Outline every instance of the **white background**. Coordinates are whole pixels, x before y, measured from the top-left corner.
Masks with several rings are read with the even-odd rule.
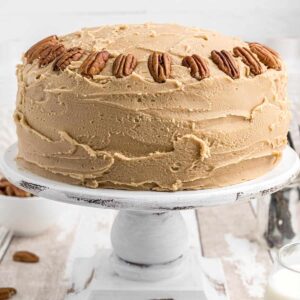
[[[27,0],[0,0],[0,17],[1,39],[24,36],[27,40],[55,32],[59,34],[68,31],[72,31],[83,26],[94,26],[109,23],[122,23],[126,22],[135,23],[148,21],[159,22],[177,22],[216,30],[250,39],[259,39],[269,37],[292,37],[299,36],[300,20],[300,0],[250,0],[246,1],[240,0],[149,0],[76,0],[72,1],[54,0],[45,1]]]

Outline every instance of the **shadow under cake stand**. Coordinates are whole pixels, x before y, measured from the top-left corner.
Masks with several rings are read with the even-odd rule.
[[[7,149],[2,160],[2,170],[4,174],[11,182],[35,195],[66,203],[119,210],[112,228],[111,239],[114,253],[98,258],[105,260],[100,265],[104,269],[97,270],[98,274],[94,288],[85,299],[92,300],[100,299],[127,300],[151,300],[164,299],[173,300],[211,300],[205,281],[205,275],[201,266],[201,257],[199,252],[189,250],[187,227],[179,210],[194,209],[198,207],[230,204],[242,200],[248,200],[267,195],[281,189],[297,176],[300,168],[299,157],[290,147],[286,147],[281,160],[277,166],[266,175],[247,182],[226,187],[194,191],[165,192],[143,191],[131,191],[107,189],[91,189],[50,180],[34,174],[18,166],[15,159],[17,155],[17,144]],[[216,299],[226,299],[225,293],[221,291]]]

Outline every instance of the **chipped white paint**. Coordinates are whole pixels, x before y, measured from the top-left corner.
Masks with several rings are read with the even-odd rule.
[[[123,260],[115,254],[113,253],[110,260],[111,261],[111,265],[115,273],[122,278],[135,281],[150,282],[158,282],[162,280],[166,280],[177,276],[186,272],[186,270],[190,268],[188,264],[188,256],[186,252],[176,259],[176,260],[163,264],[135,265],[135,264]]]
[[[111,235],[113,248],[115,254],[112,259],[112,263],[117,274],[125,278],[136,280],[156,281],[172,277],[182,272],[185,264],[185,256],[188,246],[188,232],[183,218],[179,212],[156,213],[148,212],[120,211],[114,223]],[[133,263],[138,265],[129,264],[128,262]]]
[[[186,252],[188,245],[188,235],[186,225],[180,212],[157,213],[147,212],[121,211],[118,215],[114,223],[111,234],[112,244],[116,255],[125,261],[137,264],[150,265],[165,264],[176,260]]]

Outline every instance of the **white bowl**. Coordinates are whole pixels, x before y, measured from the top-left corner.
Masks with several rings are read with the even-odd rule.
[[[54,201],[39,197],[29,197],[23,198],[0,195],[0,225],[1,225],[13,231],[16,236],[34,236],[42,233],[56,223],[61,214],[62,208],[61,210],[60,204]]]

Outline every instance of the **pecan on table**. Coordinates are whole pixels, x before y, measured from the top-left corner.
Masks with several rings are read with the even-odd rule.
[[[282,68],[278,53],[272,49],[268,47],[258,43],[249,43],[250,50],[257,55],[258,59],[265,65],[269,68],[274,69],[280,71]]]
[[[211,53],[211,57],[213,61],[218,67],[221,70],[233,79],[236,79],[240,77],[240,74],[238,66],[235,61],[231,53],[225,50],[220,51],[213,50]]]
[[[113,64],[112,72],[115,77],[120,78],[128,76],[133,72],[137,65],[137,60],[135,56],[131,54],[123,55],[125,54],[120,54],[115,60]]]
[[[83,62],[79,69],[79,71],[82,75],[87,77],[91,77],[100,73],[105,67],[106,63],[108,60],[110,56],[109,52],[108,52],[104,50],[103,51],[90,53],[86,59]]]
[[[58,44],[58,39],[56,35],[52,35],[50,36],[45,38],[40,41],[32,46],[25,54],[24,56],[27,58],[27,62],[30,64],[36,59],[40,58],[42,52],[50,46],[52,46]]]
[[[9,299],[17,293],[17,290],[15,288],[9,287],[3,287],[1,288],[0,289],[0,300],[5,300]]]
[[[13,257],[13,261],[17,262],[30,263],[35,263],[39,262],[39,257],[35,254],[31,252],[27,251],[18,251],[14,253]]]
[[[166,53],[153,52],[149,57],[148,62],[148,68],[152,77],[153,77],[154,81],[158,82],[159,83],[164,83],[169,77],[170,79],[171,71],[171,66],[172,60],[170,56]]]
[[[53,69],[54,71],[63,70],[68,66],[70,65],[72,61],[77,61],[84,55],[85,51],[79,47],[72,47],[74,48],[70,48],[63,52],[55,61],[53,65]]]
[[[191,76],[200,81],[201,80],[210,76],[210,73],[207,62],[197,54],[193,54],[192,56],[187,56],[183,58],[182,63],[183,66],[190,68],[190,72]]]
[[[234,55],[237,57],[241,57],[243,63],[249,66],[250,70],[252,74],[257,75],[262,74],[263,70],[261,65],[260,63],[250,50],[245,47],[235,47],[233,50]]]

